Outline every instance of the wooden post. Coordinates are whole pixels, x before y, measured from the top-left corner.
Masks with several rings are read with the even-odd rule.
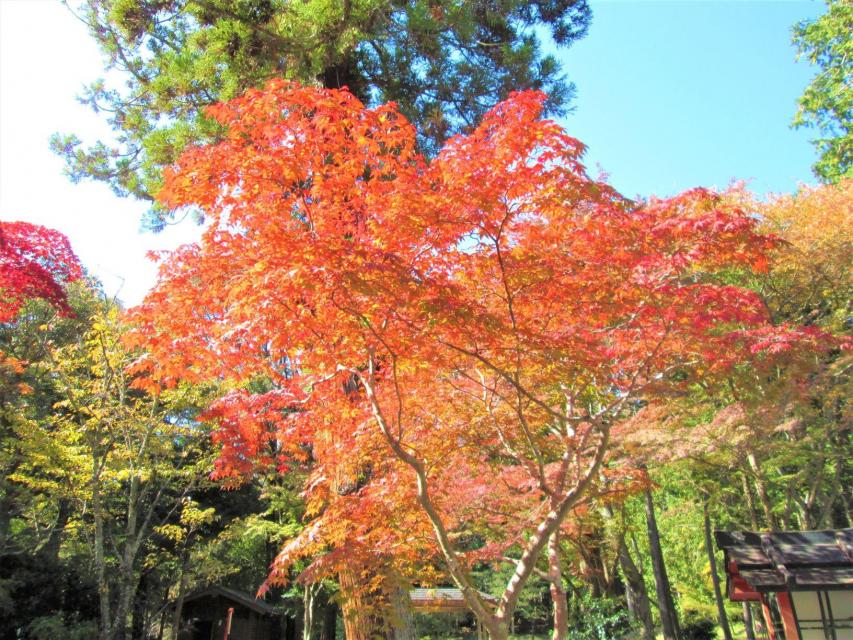
[[[227,615],[225,625],[225,629],[224,633],[223,640],[229,640],[234,610],[234,607],[229,607]]]
[[[790,594],[786,592],[780,592],[776,594],[780,613],[784,629],[786,640],[800,640],[798,629],[791,601]]]
[[[743,601],[742,603],[744,627],[745,628],[746,640],[755,640],[755,636],[751,606],[748,601]]]
[[[775,629],[769,605],[765,596],[763,594],[761,598],[762,611],[768,635],[771,640],[777,640]]]
[[[732,636],[728,622],[721,590],[716,561],[711,535],[711,525],[708,504],[706,500],[703,506],[705,543],[710,566],[712,580],[718,614],[718,618],[725,640],[732,640]]]

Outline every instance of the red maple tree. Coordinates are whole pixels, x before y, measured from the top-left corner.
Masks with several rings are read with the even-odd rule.
[[[0,221],[0,297],[0,322],[12,321],[26,300],[36,298],[44,299],[65,314],[71,313],[62,285],[83,276],[78,259],[71,249],[68,239],[58,231],[29,223]]]
[[[584,146],[551,121],[539,119],[544,95],[530,91],[515,94],[492,110],[471,134],[452,139],[431,163],[417,153],[414,130],[391,104],[369,110],[346,91],[322,90],[277,81],[209,111],[229,131],[223,142],[187,151],[167,175],[160,197],[168,207],[199,207],[211,221],[200,244],[184,246],[162,264],[159,283],[133,315],[138,328],[133,340],[150,351],[135,367],[153,385],[214,378],[236,387],[210,411],[224,449],[215,472],[222,478],[247,478],[260,467],[310,464],[313,472],[305,491],[315,523],[279,556],[274,579],[304,550],[324,554],[315,566],[338,570],[360,554],[384,554],[414,567],[427,542],[492,638],[505,638],[522,589],[549,543],[555,547],[561,524],[597,481],[610,446],[612,425],[634,411],[638,401],[658,398],[702,379],[707,385],[741,363],[769,366],[770,352],[798,349],[815,337],[792,328],[770,326],[762,303],[752,292],[725,284],[727,272],[765,269],[774,238],[757,233],[755,218],[706,190],[693,190],[671,199],[635,204],[586,174],[581,161]],[[501,556],[511,546],[517,550],[514,571],[495,607],[480,597],[468,573],[473,560]],[[473,551],[459,542],[472,521],[493,524],[494,540]],[[565,637],[565,612],[556,612],[555,637]],[[486,509],[506,503],[509,486],[513,508],[491,516]],[[246,384],[260,380],[268,392],[250,392]],[[558,557],[548,573],[559,578]]]

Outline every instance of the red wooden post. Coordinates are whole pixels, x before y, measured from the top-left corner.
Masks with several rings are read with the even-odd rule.
[[[777,640],[775,629],[769,605],[765,596],[761,595],[761,601],[762,611],[768,635],[771,640]]]
[[[227,615],[223,640],[228,640],[230,635],[231,628],[234,609],[233,607],[229,607]]]
[[[800,640],[796,620],[792,606],[790,594],[785,592],[777,592],[777,601],[784,628],[786,640]]]

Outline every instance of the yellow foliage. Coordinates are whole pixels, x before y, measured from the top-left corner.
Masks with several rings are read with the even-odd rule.
[[[778,253],[767,280],[764,293],[778,321],[791,321],[807,324],[818,324],[834,332],[844,332],[853,293],[853,274],[851,267],[853,252],[853,178],[848,178],[836,184],[802,188],[796,195],[779,197],[760,207],[764,229],[786,241]]]

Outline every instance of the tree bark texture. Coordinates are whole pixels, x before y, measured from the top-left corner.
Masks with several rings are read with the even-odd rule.
[[[338,577],[342,598],[342,605],[343,621],[346,640],[372,640],[382,635],[381,625],[378,625],[375,617],[369,613],[373,609],[363,596],[358,584],[358,576],[354,571],[349,570],[340,573]]]
[[[654,509],[653,497],[650,489],[646,489],[645,494],[646,517],[650,551],[663,632],[665,640],[680,640],[680,635],[677,617],[672,597],[670,585],[666,571]]]
[[[416,640],[416,636],[414,628],[414,620],[409,591],[405,586],[395,581],[390,581],[389,594],[391,607],[390,624],[391,628],[389,633],[387,634],[388,640]]]
[[[772,507],[764,475],[759,462],[754,452],[749,451],[747,455],[747,459],[754,478],[757,492],[769,530],[774,530],[778,529],[778,523],[775,516],[772,511]]]
[[[757,511],[749,479],[749,475],[745,470],[740,473],[743,491],[746,502],[748,512],[750,519],[750,524],[753,531],[759,531],[760,528]]]
[[[553,616],[553,623],[552,640],[565,640],[568,636],[568,606],[566,593],[562,581],[562,570],[559,552],[559,529],[550,535],[547,549],[548,563],[549,587],[554,609]]]
[[[179,637],[183,605],[185,596],[189,558],[189,554],[185,547],[183,553],[180,577],[178,585],[178,595],[175,606],[172,627],[172,637],[175,638]]]
[[[314,614],[315,608],[314,603],[316,593],[320,585],[312,584],[306,584],[303,588],[303,623],[302,640],[311,640],[312,633],[314,626]]]
[[[626,592],[630,611],[636,620],[642,625],[643,633],[643,640],[655,640],[655,631],[648,594],[643,576],[631,556],[623,533],[619,537],[617,552],[620,565],[626,584]]]
[[[713,546],[711,532],[711,522],[707,502],[703,505],[704,527],[705,543],[708,556],[718,615],[719,623],[724,635],[725,640],[732,640],[732,636],[725,610],[717,568],[716,559]]]

